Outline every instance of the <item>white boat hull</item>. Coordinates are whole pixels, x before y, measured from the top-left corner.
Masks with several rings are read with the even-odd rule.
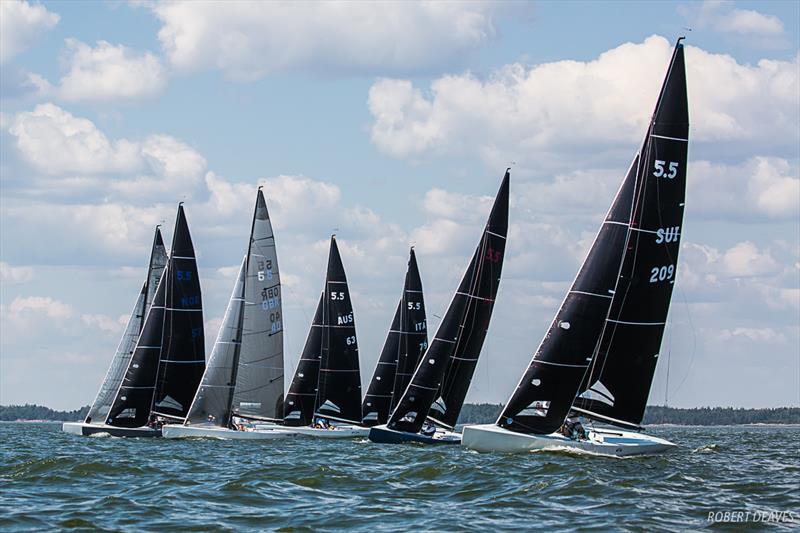
[[[239,431],[215,426],[204,426],[166,425],[162,427],[162,436],[169,439],[190,438],[211,438],[231,440],[269,440],[296,436],[294,432],[281,429],[259,430],[258,429]]]
[[[66,433],[78,435],[87,436],[107,434],[111,436],[120,437],[147,438],[161,437],[161,430],[148,427],[129,428],[96,424],[89,424],[81,422],[64,422],[62,425],[62,431]]]
[[[279,431],[287,431],[305,437],[333,439],[365,438],[368,436],[370,428],[352,425],[343,425],[333,426],[329,429],[316,428],[308,426],[288,426],[268,424],[255,424],[256,430]]]
[[[510,431],[494,424],[474,425],[464,427],[462,435],[462,446],[481,452],[504,452],[511,453],[538,450],[559,450],[581,452],[604,455],[619,456],[646,455],[664,453],[677,447],[675,444],[660,438],[640,433],[609,429],[600,429],[589,431],[587,440],[574,440],[557,433],[542,435],[524,434]]]

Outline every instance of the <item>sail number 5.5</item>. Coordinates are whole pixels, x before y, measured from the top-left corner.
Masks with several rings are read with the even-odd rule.
[[[674,265],[667,265],[665,266],[657,267],[653,267],[651,270],[650,283],[656,283],[662,281],[673,279],[675,270]]]
[[[663,160],[654,160],[654,168],[653,175],[656,177],[663,177],[669,179],[673,179],[677,174],[679,163],[677,162],[667,162]]]

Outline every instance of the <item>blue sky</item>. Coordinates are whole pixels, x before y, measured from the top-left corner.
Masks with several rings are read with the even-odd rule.
[[[263,183],[276,229],[285,293],[287,381],[299,355],[322,282],[329,234],[337,228],[354,301],[364,383],[372,373],[402,284],[408,245],[416,245],[432,325],[446,304],[474,245],[505,167],[513,160],[510,246],[496,311],[468,401],[505,401],[546,330],[643,135],[676,36],[686,34],[691,130],[687,209],[677,288],[663,350],[669,357],[669,384],[664,357],[656,375],[650,402],[684,406],[709,405],[759,406],[800,405],[800,96],[798,69],[800,6],[795,2],[282,3],[35,2],[0,0],[0,32],[0,403],[38,402],[65,409],[92,401],[142,280],[153,225],[164,220],[168,238],[177,202],[184,199],[200,262],[208,343],[213,341],[247,237],[256,187]]]

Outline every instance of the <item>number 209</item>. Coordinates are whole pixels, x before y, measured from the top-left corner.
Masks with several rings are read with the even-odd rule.
[[[653,267],[651,270],[650,283],[656,283],[662,281],[668,280],[673,278],[675,270],[674,265],[667,265],[665,266],[657,267]]]

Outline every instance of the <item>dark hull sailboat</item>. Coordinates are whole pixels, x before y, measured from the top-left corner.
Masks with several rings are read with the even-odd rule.
[[[347,438],[366,435],[367,428],[361,427],[361,388],[358,349],[354,317],[347,280],[335,236],[331,238],[324,293],[322,292],[308,336],[284,404],[284,421],[282,426],[298,434],[326,438]],[[324,420],[324,424],[314,423]]]
[[[145,318],[152,304],[158,284],[164,272],[168,258],[159,227],[157,225],[155,232],[150,258],[147,276],[133,310],[128,320],[127,325],[105,377],[85,419],[83,422],[65,422],[62,426],[62,430],[69,433],[84,435],[97,433],[96,429],[104,427],[104,423],[111,408],[111,404],[122,381],[134,352],[138,338],[144,325]]]
[[[362,425],[371,426],[387,423],[390,412],[394,408],[405,390],[428,344],[426,315],[421,281],[415,254],[413,247],[410,252],[403,293],[399,302],[377,365],[362,404]]]
[[[458,444],[461,436],[453,431],[470,384],[485,339],[499,286],[505,250],[508,225],[509,185],[510,174],[507,169],[477,248],[437,330],[397,405],[390,416],[387,424],[373,427],[368,434],[371,441],[383,443],[417,442],[435,444]]]
[[[643,145],[633,162],[586,259],[540,347],[495,424],[465,427],[462,444],[478,451],[521,451],[546,448],[561,448],[613,455],[660,454],[676,445],[639,431],[657,362],[675,279],[684,206],[689,125],[683,46],[679,38]],[[588,417],[592,429],[576,431],[574,416]],[[614,428],[594,427],[601,423]]]
[[[194,250],[183,207],[179,205],[172,245],[167,265],[159,283],[125,374],[116,392],[104,425],[81,428],[83,434],[107,433],[119,437],[150,437],[161,436],[161,426],[165,421],[185,418],[205,368],[201,293]]]
[[[290,436],[286,431],[254,432],[254,422],[281,420],[283,413],[283,341],[281,288],[274,234],[263,193],[258,189],[247,252],[244,258],[207,366],[201,382],[184,423],[165,425],[162,429],[164,438],[201,437],[258,440]]]

